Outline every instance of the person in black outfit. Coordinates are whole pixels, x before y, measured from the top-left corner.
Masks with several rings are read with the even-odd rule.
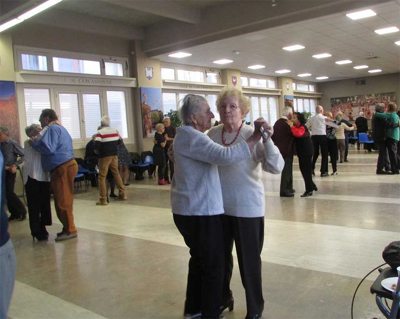
[[[154,146],[153,148],[154,162],[157,167],[158,173],[158,184],[161,185],[165,185],[170,183],[164,179],[165,175],[166,160],[165,145],[166,145],[165,130],[164,126],[161,122],[156,125],[156,131],[154,137]]]
[[[313,191],[318,191],[317,187],[313,181],[312,176],[312,168],[313,146],[309,131],[305,125],[306,121],[305,117],[303,113],[296,112],[294,113],[293,122],[289,122],[294,139],[295,147],[299,162],[299,167],[304,180],[305,186],[305,191],[300,197],[308,197],[313,195]]]
[[[168,117],[164,117],[163,122],[165,129],[165,133],[164,135],[166,140],[166,144],[164,149],[165,151],[166,157],[166,162],[164,178],[166,182],[170,182],[172,180],[174,172],[174,164],[171,160],[168,155],[168,151],[171,146],[172,148],[172,145],[174,138],[176,134],[176,129],[171,124],[171,119]]]
[[[0,147],[4,157],[5,169],[5,184],[6,200],[8,209],[10,213],[9,220],[17,220],[21,221],[25,219],[27,214],[27,211],[24,205],[14,191],[16,178],[16,174],[18,165],[22,163],[24,154],[23,149],[18,145],[16,141],[12,140],[9,136],[9,130],[4,127],[0,127]]]
[[[278,148],[284,160],[285,165],[281,174],[280,193],[280,197],[294,197],[295,190],[293,188],[293,166],[294,144],[294,140],[289,123],[293,116],[293,112],[291,107],[286,107],[283,111],[283,116],[275,122],[273,129],[274,133],[272,136],[272,140]]]
[[[386,146],[386,140],[385,136],[386,136],[385,132],[387,124],[386,120],[383,118],[376,117],[374,113],[372,120],[372,136],[376,146],[377,146],[379,152],[377,162],[376,174],[390,174],[390,163],[388,154]],[[377,104],[375,107],[375,113],[384,113],[384,104]]]
[[[368,133],[368,122],[366,118],[364,117],[364,113],[360,111],[359,115],[360,116],[356,118],[355,123],[355,124],[357,128],[357,134],[360,133]],[[370,153],[371,151],[371,147],[369,144],[367,147],[365,143],[364,145],[364,149],[367,149]],[[357,140],[357,150],[360,150],[360,144]]]

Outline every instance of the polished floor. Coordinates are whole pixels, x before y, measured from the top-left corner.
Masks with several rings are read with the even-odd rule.
[[[143,181],[132,181],[128,189],[128,202],[113,202],[107,207],[96,206],[97,188],[77,193],[74,207],[79,236],[76,240],[55,243],[54,236],[61,229],[57,217],[49,229],[52,234],[49,242],[32,242],[27,221],[10,223],[10,228],[17,255],[17,278],[9,316],[13,319],[105,319],[134,319],[182,318],[187,269],[188,251],[172,220],[169,197],[169,186],[157,186],[154,180],[147,178]],[[297,191],[295,198],[279,198],[279,176],[264,174],[267,204],[265,242],[262,258],[264,295],[266,300],[264,319],[349,319],[352,295],[361,278],[375,267],[383,263],[381,255],[383,249],[390,241],[399,240],[400,220],[400,176],[375,175],[376,153],[367,153],[351,148],[348,163],[339,164],[339,175],[315,179],[319,191],[309,198],[299,198],[305,187],[296,164],[293,180]],[[372,281],[377,275],[376,271],[361,286],[354,303],[354,318],[382,318],[369,289]],[[226,319],[243,319],[246,313],[243,289],[236,265],[232,283],[235,299],[235,310],[225,314]]]

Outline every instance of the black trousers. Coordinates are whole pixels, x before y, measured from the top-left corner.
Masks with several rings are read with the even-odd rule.
[[[233,259],[232,255],[233,243],[235,242],[236,249],[240,273],[243,286],[245,290],[247,310],[247,316],[253,316],[257,314],[262,314],[264,307],[264,302],[262,288],[262,263],[260,255],[262,251],[264,238],[264,217],[254,218],[243,218],[224,215],[225,259],[225,272],[224,281],[223,300],[228,300],[232,297],[232,293],[230,289],[230,283],[232,275],[233,265]]]
[[[392,173],[398,173],[399,171],[397,160],[397,141],[391,138],[387,138],[386,141],[386,146],[389,157],[391,168]]]
[[[305,188],[306,192],[310,192],[314,190],[315,186],[315,185],[312,178],[312,157],[310,156],[300,156],[298,157],[299,163],[299,167],[305,184]]]
[[[327,139],[326,135],[313,135],[312,138],[314,151],[313,160],[313,165],[312,167],[314,172],[316,162],[319,156],[320,150],[321,152],[321,168],[320,170],[321,174],[328,173],[328,154]]]
[[[12,173],[9,171],[5,171],[5,189],[7,206],[11,216],[9,217],[18,218],[23,218],[26,216],[27,212],[25,206],[19,198],[15,193],[14,189],[15,187],[16,173]]]
[[[51,225],[52,221],[50,199],[50,182],[46,182],[38,181],[29,177],[25,187],[28,205],[29,221],[30,226],[31,234],[37,236],[46,235],[48,234],[45,227],[47,225]]]
[[[327,139],[327,144],[328,152],[330,159],[333,172],[336,172],[337,170],[338,151],[337,139]]]
[[[190,314],[201,312],[203,318],[219,318],[220,308],[222,301],[222,296],[224,265],[224,244],[222,215],[204,216],[185,216],[174,214],[173,216],[175,224],[183,237],[186,244],[190,249],[190,254],[187,284],[185,307],[184,312]]]
[[[174,173],[174,164],[169,158],[166,149],[166,162],[164,178],[165,179],[169,181],[171,181],[173,177]]]
[[[293,192],[293,156],[288,156],[284,158],[285,165],[281,173],[280,192],[281,196],[283,194],[288,194]]]
[[[388,152],[386,146],[386,142],[384,141],[375,141],[375,143],[378,149],[379,153],[378,152],[377,167],[377,172],[381,172],[384,168],[386,171],[390,171],[390,166],[391,168]]]

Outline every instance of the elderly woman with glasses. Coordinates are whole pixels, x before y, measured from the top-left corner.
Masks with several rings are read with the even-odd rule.
[[[175,170],[172,182],[171,195],[171,205],[175,224],[182,235],[186,244],[190,249],[189,269],[184,314],[184,318],[219,318],[221,311],[223,279],[224,273],[224,245],[222,221],[223,209],[221,186],[218,171],[218,166],[230,165],[245,160],[250,160],[254,146],[260,139],[259,127],[263,125],[263,121],[256,122],[257,129],[235,146],[228,148],[213,142],[204,132],[211,128],[211,120],[214,116],[205,98],[197,95],[189,94],[184,98],[180,111],[181,118],[183,125],[177,129],[173,145]]]
[[[241,161],[237,161],[229,165],[219,167],[223,199],[224,211],[223,221],[225,242],[225,276],[224,281],[222,310],[227,308],[233,310],[233,297],[230,288],[230,281],[232,274],[233,262],[232,253],[233,243],[235,242],[241,277],[246,296],[247,310],[246,318],[261,318],[264,307],[264,302],[262,290],[261,267],[261,253],[263,246],[264,230],[265,197],[262,170],[278,175],[284,167],[284,161],[278,149],[270,138],[273,132],[272,128],[268,123],[264,123],[265,133],[252,152],[251,157]],[[253,134],[253,127],[244,123],[244,118],[249,111],[250,105],[249,99],[244,96],[240,90],[228,88],[222,91],[217,98],[217,108],[221,118],[221,124],[211,129],[208,134],[212,140],[228,149],[236,147]]]

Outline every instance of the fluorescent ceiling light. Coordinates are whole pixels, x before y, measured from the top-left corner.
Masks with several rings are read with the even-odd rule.
[[[222,64],[220,65],[224,64],[228,64],[233,62],[233,60],[227,59],[221,59],[219,60],[213,61],[213,63],[218,64]]]
[[[400,46],[400,40],[398,41],[396,41],[395,44],[399,46]]]
[[[280,74],[290,73],[292,71],[287,69],[286,69],[283,69],[275,71],[275,73]]]
[[[315,78],[318,80],[324,80],[330,78],[327,76],[320,76]]]
[[[191,53],[181,52],[176,52],[171,54],[170,54],[167,56],[174,58],[183,58],[188,57],[192,55]]]
[[[62,1],[63,0],[49,0],[45,2],[44,2],[30,10],[27,11],[15,18],[0,25],[0,32],[2,32],[22,22],[55,5]]]
[[[297,75],[299,77],[308,77],[312,75],[311,73],[302,73]]]
[[[335,63],[339,65],[349,64],[353,62],[352,61],[347,59],[345,60],[336,61]]]
[[[368,73],[378,73],[383,71],[380,69],[372,69],[374,70],[369,70]]]
[[[263,65],[252,65],[247,67],[250,69],[257,70],[258,69],[262,69],[266,67]]]
[[[361,69],[365,69],[369,67],[366,65],[357,65],[359,66],[354,66],[354,69],[358,69],[356,70]]]
[[[388,27],[380,29],[375,30],[374,32],[380,35],[388,34],[390,33],[394,33],[400,31],[398,30],[400,29],[395,26],[390,26],[392,27]]]
[[[289,46],[287,46],[282,48],[283,50],[290,51],[294,51],[304,49],[305,47],[301,45],[297,44]]]
[[[357,20],[369,17],[376,16],[376,14],[373,10],[369,9],[367,9],[365,10],[359,11],[346,14],[347,17],[353,20]]]
[[[319,54],[316,54],[311,57],[318,59],[319,59],[331,57],[332,55],[328,53],[323,53]]]

